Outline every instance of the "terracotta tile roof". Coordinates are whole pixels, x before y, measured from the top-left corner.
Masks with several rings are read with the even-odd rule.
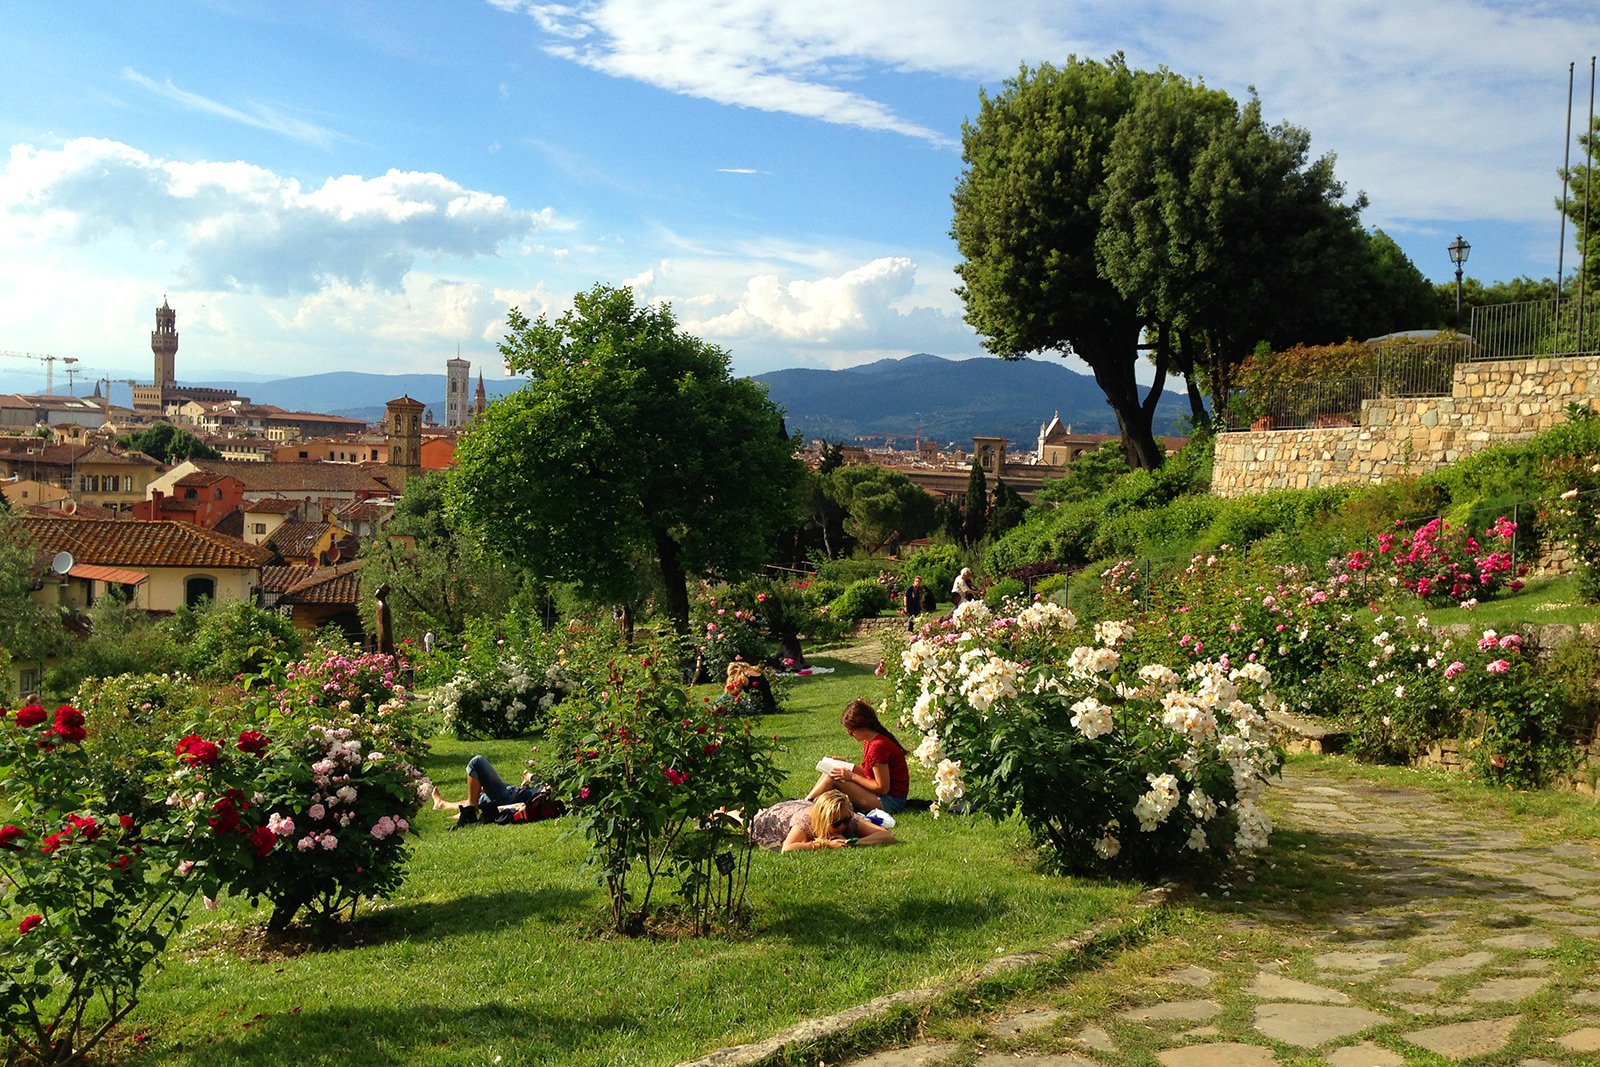
[[[330,527],[328,523],[287,519],[274,530],[263,543],[262,547],[270,548],[287,558],[307,557],[313,553],[318,542]]]
[[[252,501],[247,501],[243,506],[244,512],[251,514],[294,514],[301,506],[302,501],[279,497],[267,497]]]
[[[23,518],[19,522],[40,549],[49,554],[68,550],[79,563],[126,567],[193,567],[255,569],[272,556],[269,550],[186,523],[164,520],[120,520],[77,518]]]
[[[261,568],[261,588],[264,593],[275,594],[282,594],[314,575],[320,568],[314,565],[268,565]]]
[[[211,529],[219,534],[242,539],[244,534],[244,514],[242,510],[236,507],[213,524]]]
[[[235,460],[206,460],[199,463],[200,469],[234,476],[243,484],[246,493],[270,493],[276,495],[302,495],[324,493],[360,493],[386,495],[391,491],[387,485],[362,468],[348,464]]]
[[[334,509],[334,513],[341,518],[357,521],[374,522],[385,516],[392,510],[393,506],[370,500],[344,502]]]
[[[145,582],[149,577],[148,573],[127,569],[88,564],[76,564],[67,572],[70,577],[115,583],[136,585]]]
[[[365,560],[356,560],[331,567],[315,568],[313,574],[301,580],[279,599],[279,604],[357,605],[360,601],[359,571]]]
[[[200,488],[209,487],[232,475],[205,470],[198,470],[182,477],[174,483],[174,487],[191,487]]]

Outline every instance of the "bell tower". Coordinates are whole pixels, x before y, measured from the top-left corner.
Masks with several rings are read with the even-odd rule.
[[[151,345],[154,356],[154,369],[152,385],[164,394],[175,386],[175,358],[179,345],[179,335],[175,326],[175,312],[168,304],[164,295],[162,305],[156,309],[156,329],[151,332]]]

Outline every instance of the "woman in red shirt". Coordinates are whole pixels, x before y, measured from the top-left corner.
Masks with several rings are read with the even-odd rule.
[[[905,749],[882,724],[873,708],[859,698],[846,706],[841,722],[851,737],[863,745],[862,761],[849,767],[838,767],[823,774],[805,799],[814,800],[829,790],[836,789],[846,794],[858,811],[865,812],[878,808],[893,815],[905,808],[909,791],[909,777]]]

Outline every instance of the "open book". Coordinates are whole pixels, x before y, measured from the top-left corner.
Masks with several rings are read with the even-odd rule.
[[[817,762],[816,769],[819,773],[830,773],[835,769],[841,769],[847,771],[853,771],[854,766],[852,762],[829,756],[825,756]]]

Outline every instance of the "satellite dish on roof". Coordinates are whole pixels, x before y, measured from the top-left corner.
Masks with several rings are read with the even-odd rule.
[[[60,509],[62,513],[69,517],[75,515],[78,506],[76,500],[68,499],[62,505]]]
[[[75,561],[71,553],[67,551],[60,551],[53,556],[50,566],[52,573],[64,576],[74,567]]]
[[[333,564],[337,564],[341,559],[342,555],[341,551],[337,545],[329,548],[326,554],[328,563]]]

